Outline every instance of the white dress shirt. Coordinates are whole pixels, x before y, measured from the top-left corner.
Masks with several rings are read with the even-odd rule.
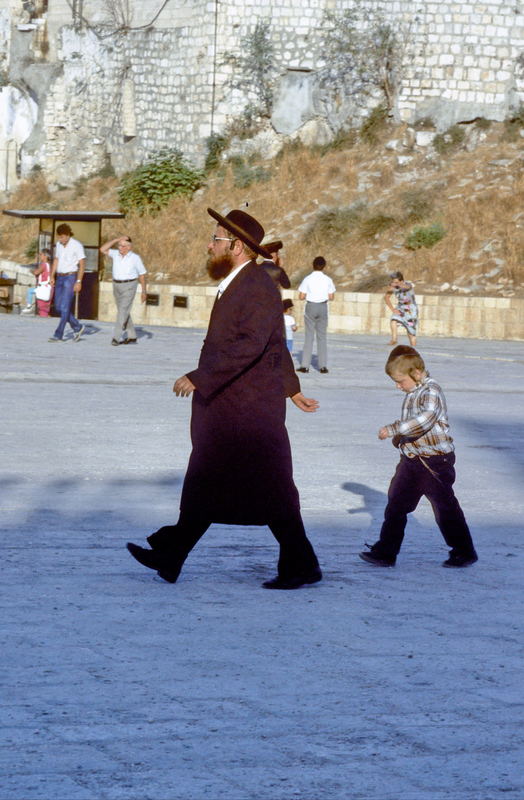
[[[299,286],[298,291],[306,295],[306,301],[318,303],[325,302],[329,299],[329,294],[334,294],[336,290],[332,279],[320,270],[315,270],[305,277]]]
[[[146,270],[140,256],[136,253],[130,250],[124,256],[116,249],[109,249],[108,254],[112,261],[112,276],[114,280],[120,281],[137,279],[139,275],[146,274]]]
[[[217,288],[217,298],[220,298],[229,285],[236,276],[241,270],[244,267],[249,263],[251,259],[240,265],[230,272],[220,283]]]
[[[62,245],[58,240],[56,243],[55,255],[57,259],[57,274],[63,274],[77,271],[80,259],[85,259],[85,252],[82,244],[77,240],[71,237],[68,241],[66,245]]]

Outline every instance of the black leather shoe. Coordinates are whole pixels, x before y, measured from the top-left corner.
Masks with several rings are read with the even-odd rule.
[[[307,575],[299,576],[282,577],[277,575],[276,577],[263,583],[261,587],[268,589],[293,590],[305,585],[313,584],[320,581],[322,578],[322,573],[319,569]]]
[[[447,567],[461,568],[469,566],[476,562],[478,559],[476,552],[465,554],[456,553],[453,550],[449,552],[449,558],[443,562],[442,566]]]
[[[302,373],[307,373],[309,372],[309,368],[304,367],[300,367],[295,371]]]
[[[319,369],[320,373],[325,374],[329,372],[328,368],[327,367],[323,367]]]
[[[159,577],[170,583],[175,583],[181,571],[181,564],[171,563],[173,564],[166,563],[166,553],[162,554],[139,546],[133,543],[129,542],[126,546],[131,555],[140,563],[148,568],[156,570]]]
[[[368,551],[360,552],[359,557],[365,561],[376,566],[387,567],[391,567],[395,566],[396,561],[395,557],[386,556],[378,554],[372,550]]]
[[[126,338],[122,343],[127,345],[128,344],[137,344],[137,339],[135,338]]]

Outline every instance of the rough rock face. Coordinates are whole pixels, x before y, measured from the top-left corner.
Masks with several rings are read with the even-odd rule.
[[[280,140],[297,135],[309,144],[321,144],[366,113],[381,100],[377,87],[355,102],[348,79],[347,90],[328,92],[318,77],[324,67],[326,29],[323,6],[316,0],[289,0],[268,12],[267,4],[261,0],[251,6],[237,0],[220,3],[216,18],[203,0],[187,4],[167,4],[160,10],[153,0],[130,0],[125,17],[116,13],[117,6],[98,0],[83,3],[81,16],[77,4],[54,0],[15,4],[10,0],[0,0],[0,103],[9,109],[9,123],[0,127],[0,170],[8,184],[38,165],[57,183],[68,183],[101,169],[109,160],[119,174],[135,166],[150,153],[164,147],[176,147],[197,165],[204,161],[207,137],[222,130],[249,107],[260,105],[261,80],[273,91],[272,125]],[[524,100],[522,45],[524,38],[524,10],[517,4],[499,0],[421,4],[414,12],[412,0],[391,0],[386,4],[362,0],[361,9],[379,8],[392,32],[403,30],[401,58],[388,80],[395,85],[386,92],[395,119],[410,123],[428,116],[441,133],[456,123],[482,117],[501,121]],[[241,89],[234,82],[230,55],[242,56],[247,38],[258,19],[269,19],[268,39],[272,52],[271,66],[261,77],[255,65]]]

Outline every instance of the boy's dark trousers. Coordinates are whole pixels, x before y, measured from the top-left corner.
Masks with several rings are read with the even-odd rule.
[[[437,524],[448,546],[460,554],[468,555],[474,552],[473,542],[464,515],[452,488],[456,476],[454,467],[455,453],[443,455],[427,456],[410,458],[402,454],[389,488],[387,504],[379,540],[373,548],[388,556],[397,556],[401,546],[407,521],[407,514],[415,510],[422,496],[426,496],[431,504]]]

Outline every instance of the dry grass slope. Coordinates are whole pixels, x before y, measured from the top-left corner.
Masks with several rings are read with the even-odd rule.
[[[206,283],[205,265],[206,247],[214,223],[205,211],[208,205],[222,212],[249,202],[248,210],[263,222],[268,238],[283,238],[285,266],[295,286],[318,253],[324,255],[339,289],[370,291],[383,289],[389,272],[399,269],[417,284],[418,291],[469,291],[474,294],[524,295],[524,164],[522,136],[506,142],[503,125],[493,125],[487,130],[470,129],[461,147],[441,155],[432,148],[419,148],[400,143],[407,136],[404,128],[388,129],[377,147],[360,143],[344,148],[332,148],[322,152],[291,146],[265,167],[271,178],[240,189],[231,164],[219,168],[192,200],[176,198],[155,217],[130,215],[118,226],[106,222],[102,236],[109,238],[120,232],[130,233],[153,278],[176,283]],[[50,194],[41,175],[21,184],[4,208],[116,209],[118,181],[113,178],[81,181],[75,188]],[[23,253],[36,232],[35,223],[2,216],[0,220],[0,250],[3,257],[28,262]],[[404,245],[414,227],[441,226],[446,235],[431,248],[409,249]]]

